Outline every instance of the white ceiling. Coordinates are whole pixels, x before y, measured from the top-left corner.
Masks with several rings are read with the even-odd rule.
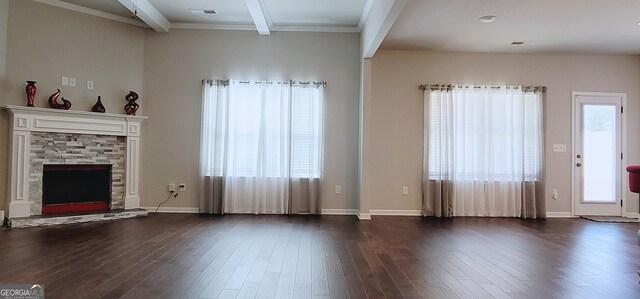
[[[286,28],[291,27],[307,29],[313,29],[313,27],[332,28],[357,31],[367,0],[260,0],[270,25]],[[146,0],[173,24],[202,24],[226,26],[225,29],[236,25],[253,25],[254,23],[245,0]],[[124,17],[131,17],[132,13],[116,0],[61,0],[66,2]],[[217,11],[217,15],[193,15],[188,9],[213,9]],[[132,0],[133,4],[137,0]]]
[[[78,5],[113,14],[125,17],[132,17],[132,13],[125,7],[116,0],[61,0],[65,2]]]
[[[427,50],[469,52],[536,52],[577,53],[640,54],[640,9],[640,0],[449,0],[409,0],[382,44],[382,49]],[[487,24],[480,23],[477,19],[486,15],[496,15],[497,21]],[[525,41],[525,45],[517,46],[509,45],[515,41]]]
[[[294,24],[313,25],[332,25],[358,27],[366,2],[366,0],[310,0],[305,1],[297,0],[267,0],[265,3],[267,7],[274,25],[290,25]]]
[[[183,0],[179,1],[173,0],[147,0],[157,9],[172,23],[227,24],[253,24],[251,16],[244,0]],[[213,9],[217,11],[217,15],[193,15],[188,9]]]

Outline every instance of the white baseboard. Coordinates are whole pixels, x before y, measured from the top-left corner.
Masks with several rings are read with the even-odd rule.
[[[368,213],[360,213],[359,210],[355,209],[322,209],[321,214],[324,215],[353,215],[357,216],[360,220],[370,220],[372,216]]]
[[[371,220],[371,216],[374,215],[400,216],[422,216],[421,210],[391,210],[377,209],[373,209],[368,213],[362,213],[356,209],[322,209],[322,215],[353,215],[357,216],[361,220]]]
[[[369,213],[361,213],[358,209],[357,212],[357,216],[359,219],[360,220],[371,220],[371,214]]]
[[[546,214],[547,218],[578,218],[578,216],[574,216],[569,212],[547,212]],[[623,216],[623,217],[636,219],[640,218],[640,213],[634,212],[626,212]]]
[[[157,213],[178,213],[195,214],[199,213],[199,208],[195,207],[160,207],[160,208]],[[150,213],[153,213],[156,209],[156,207],[141,207],[141,208],[146,210]]]
[[[322,209],[321,214],[324,215],[357,215],[357,209]]]
[[[628,218],[632,218],[636,219],[640,218],[640,213],[634,212],[626,212],[624,216]]]
[[[578,217],[571,214],[573,213],[569,212],[547,212],[546,215],[547,218],[576,218]]]
[[[371,215],[390,216],[422,216],[422,211],[420,210],[396,210],[376,209],[371,209],[370,212]]]

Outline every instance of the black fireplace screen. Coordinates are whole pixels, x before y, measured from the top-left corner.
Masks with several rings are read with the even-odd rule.
[[[111,165],[43,165],[43,206],[49,205],[82,203],[95,202],[111,202]]]

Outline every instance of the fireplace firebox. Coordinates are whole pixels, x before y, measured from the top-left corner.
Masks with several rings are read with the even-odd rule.
[[[111,198],[112,194],[111,189],[111,179],[112,165],[93,165],[75,164],[73,165],[43,165],[42,190],[42,215],[78,213],[105,212],[110,209]]]

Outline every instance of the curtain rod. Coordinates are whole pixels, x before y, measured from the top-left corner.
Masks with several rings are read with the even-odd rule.
[[[418,89],[425,90],[429,89],[434,90],[451,89],[455,87],[463,88],[467,88],[472,87],[475,89],[480,89],[484,87],[480,86],[463,85],[449,84],[434,84],[436,85],[430,84],[420,84]],[[529,90],[547,92],[547,86],[517,86],[513,87],[507,85],[503,87],[507,88],[505,89],[517,88],[521,87],[523,90],[527,91]],[[499,89],[503,86],[486,86],[489,88],[494,89]]]
[[[313,85],[326,87],[327,85],[326,81],[301,81],[289,80],[287,81],[239,81],[237,82],[247,84],[252,82],[257,83],[261,83],[272,84],[276,83],[281,84],[290,84]],[[207,84],[211,85],[215,84],[224,86],[229,85],[230,81],[229,79],[223,80],[218,79],[211,80],[204,79],[201,84]]]

